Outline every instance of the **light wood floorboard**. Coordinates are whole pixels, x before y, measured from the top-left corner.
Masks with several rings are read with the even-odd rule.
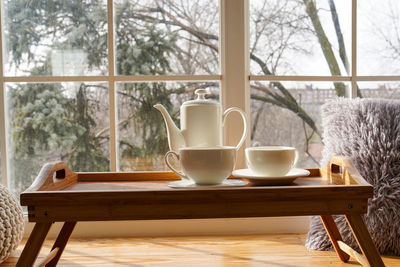
[[[284,267],[307,266],[360,266],[352,258],[348,264],[342,263],[333,251],[309,251],[304,247],[305,235],[292,235],[256,235],[234,236],[215,236],[181,237],[130,238],[94,239],[71,239],[66,248],[58,266],[149,266],[188,266],[192,267],[199,266],[224,266],[269,266]],[[22,249],[23,242],[13,256],[0,266],[14,266]],[[400,257],[383,256],[386,266],[400,266]],[[40,253],[39,258],[43,258],[50,250],[53,240],[48,240]]]

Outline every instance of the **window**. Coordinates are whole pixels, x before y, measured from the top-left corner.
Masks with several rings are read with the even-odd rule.
[[[359,89],[358,93],[363,97],[372,98],[379,98],[400,99],[400,87],[399,78],[400,70],[399,66],[400,56],[399,51],[400,43],[400,31],[399,27],[400,19],[400,3],[397,1],[389,0],[379,1],[379,5],[371,1],[359,1],[357,6],[358,14],[357,18],[358,30],[357,40],[358,46],[358,75],[363,75],[357,84]]]
[[[29,186],[45,162],[57,160],[66,161],[74,171],[157,170],[166,170],[162,156],[168,149],[166,134],[162,117],[152,106],[161,102],[178,122],[179,116],[179,107],[184,100],[192,99],[196,88],[209,88],[214,98],[218,99],[220,86],[219,33],[219,1],[142,0],[28,1],[3,0],[2,27],[3,64],[1,109],[5,111],[1,121],[2,151],[6,151],[7,158],[2,158],[2,170],[7,173],[9,187],[17,194]]]
[[[285,144],[295,146],[301,152],[298,165],[302,167],[318,166],[323,146],[321,142],[322,129],[319,108],[327,100],[337,96],[399,98],[399,74],[397,54],[399,32],[397,28],[400,10],[399,2],[389,0],[380,2],[373,0],[360,1],[332,0],[324,1],[298,0],[250,0],[250,59],[252,144]]]
[[[109,171],[109,160],[110,156],[109,141],[109,91],[107,83],[89,82],[61,82],[59,83],[6,83],[6,92],[7,122],[6,127],[8,136],[9,160],[9,185],[16,191],[23,190],[30,185],[44,163],[56,160],[64,160],[75,169],[83,171]]]
[[[296,147],[300,152],[300,159],[297,165],[301,167],[317,167],[322,155],[322,146],[321,139],[322,129],[319,109],[324,102],[339,95],[344,96],[351,87],[350,81],[352,61],[351,38],[352,29],[351,22],[352,2],[340,0],[331,1],[263,0],[250,0],[250,48],[251,99],[252,145],[290,145]]]
[[[162,116],[151,106],[161,102],[179,123],[179,108],[182,102],[192,98],[196,88],[209,88],[213,98],[219,99],[224,107],[237,106],[245,110],[249,118],[250,128],[247,145],[270,145],[275,144],[296,146],[301,153],[300,167],[317,167],[322,151],[319,108],[327,100],[336,96],[399,98],[398,29],[394,25],[398,25],[400,4],[393,0],[384,0],[376,7],[377,0],[236,0],[187,1],[181,0],[118,0],[24,1],[2,0],[2,55],[0,107],[1,167],[2,180],[17,194],[30,184],[43,164],[50,160],[64,160],[76,171],[167,170],[161,157],[168,149]],[[225,128],[225,144],[235,144],[241,135],[242,127],[232,115]],[[244,157],[241,149],[237,167],[244,167]]]
[[[157,103],[161,103],[167,107],[173,106],[172,113],[173,117],[177,118],[179,114],[179,107],[185,101],[193,98],[193,92],[198,88],[208,88],[213,94],[214,98],[218,99],[219,91],[219,84],[217,81],[193,82],[170,82],[142,82],[138,83],[128,82],[120,82],[116,84],[117,94],[117,111],[118,115],[117,119],[118,129],[118,169],[122,171],[137,170],[137,171],[156,170],[171,170],[165,165],[164,158],[165,153],[169,150],[167,137],[165,133],[164,121],[159,112],[154,110],[153,105]],[[150,103],[142,103],[147,100]],[[145,95],[153,93],[150,96]]]

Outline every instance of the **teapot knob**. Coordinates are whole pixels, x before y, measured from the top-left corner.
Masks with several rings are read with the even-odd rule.
[[[208,90],[204,89],[198,89],[196,90],[195,91],[196,96],[197,94],[197,99],[201,100],[205,100],[205,95],[209,94]]]

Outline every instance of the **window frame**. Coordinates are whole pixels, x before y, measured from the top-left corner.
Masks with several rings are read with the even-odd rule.
[[[295,75],[286,76],[272,75],[250,75],[249,68],[250,59],[249,48],[249,4],[251,0],[220,0],[220,36],[219,40],[220,74],[214,75],[190,75],[138,76],[121,76],[115,74],[114,33],[114,11],[113,0],[107,0],[108,24],[108,62],[112,62],[108,66],[108,75],[104,76],[4,76],[3,64],[0,65],[0,110],[0,149],[2,181],[2,185],[8,185],[8,169],[6,130],[7,121],[6,112],[5,83],[11,82],[108,82],[109,90],[110,145],[110,171],[118,171],[117,120],[115,86],[117,82],[150,82],[173,81],[220,81],[220,100],[224,110],[228,107],[235,106],[244,110],[248,119],[248,125],[250,125],[250,81],[320,81],[333,82],[337,81],[350,82],[351,86],[346,93],[347,97],[353,98],[357,97],[357,82],[368,81],[400,81],[400,75],[384,76],[357,76],[357,0],[352,0],[351,11],[351,30],[352,34],[351,43],[351,75],[337,76],[317,76]],[[232,145],[240,138],[242,129],[240,118],[233,116],[224,128],[224,143]],[[237,168],[245,167],[244,148],[251,143],[249,135],[244,146],[239,150]],[[0,62],[3,63],[3,37],[1,32],[0,37]],[[0,32],[2,28],[4,15],[0,13]],[[1,13],[4,9],[2,1],[1,3]]]
[[[7,121],[6,115],[5,91],[4,87],[7,82],[107,82],[109,87],[110,147],[110,171],[117,171],[118,167],[117,133],[116,124],[117,119],[115,87],[116,82],[192,81],[220,81],[220,101],[224,108],[235,106],[244,109],[250,126],[250,81],[324,81],[333,82],[338,81],[351,82],[351,86],[347,92],[347,97],[354,98],[357,94],[357,81],[400,81],[400,76],[357,76],[357,0],[352,0],[352,19],[351,29],[352,33],[351,48],[352,53],[351,62],[351,75],[345,76],[306,76],[302,75],[288,76],[274,76],[250,75],[249,68],[250,57],[249,52],[249,0],[220,0],[220,75],[179,75],[157,76],[115,76],[114,47],[114,41],[113,0],[107,0],[108,22],[108,54],[109,68],[107,76],[77,76],[59,77],[55,76],[21,77],[4,76],[3,69],[3,64],[0,65],[0,151],[2,180],[1,184],[8,186],[7,172],[8,168],[6,130]],[[237,220],[230,219],[230,227],[218,232],[220,234],[235,234],[246,233],[246,229],[253,229],[255,223],[262,225],[262,229],[250,233],[302,233],[308,226],[308,219],[295,217],[284,217],[277,222],[276,218],[264,218]],[[224,128],[224,138],[225,144],[233,144],[239,140],[242,130],[240,118],[231,117]],[[199,230],[189,230],[181,232],[170,232],[166,234],[204,234],[215,233],[215,227],[221,220],[206,220],[194,221],[194,225],[201,225],[205,227]],[[90,227],[97,226],[93,232],[98,232],[98,236],[127,235],[137,235],[137,233],[129,233],[129,227],[125,227],[127,231],[112,232],[112,227],[106,227],[101,223],[90,223]],[[238,154],[237,168],[245,168],[244,148],[250,144],[250,136]],[[0,62],[3,63],[3,45],[1,32],[0,37]],[[2,18],[3,3],[1,0],[0,15],[0,32],[2,28]],[[173,221],[165,221],[162,228],[169,229]],[[144,231],[146,235],[152,235],[157,231],[151,230]],[[119,222],[110,222],[117,226]],[[31,228],[27,228],[27,234]],[[225,225],[226,220],[222,220]],[[192,229],[200,228],[196,226]]]

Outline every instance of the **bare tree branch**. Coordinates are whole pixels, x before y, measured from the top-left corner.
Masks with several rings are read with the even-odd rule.
[[[338,16],[335,5],[334,0],[328,0],[330,8],[332,20],[334,25],[338,43],[339,45],[339,54],[346,71],[348,75],[350,75],[350,71],[349,64],[346,52],[343,35],[341,29]]]
[[[303,0],[304,4],[306,8],[306,12],[309,16],[312,22],[317,37],[321,47],[323,53],[331,73],[333,75],[341,76],[341,72],[335,56],[331,45],[328,39],[322,26],[319,18],[317,9],[313,0]],[[345,96],[345,87],[343,83],[334,83],[335,88],[337,96]]]
[[[350,69],[348,59],[344,42],[343,34],[342,33],[338,16],[335,5],[334,0],[328,0],[330,8],[332,20],[334,25],[339,47],[339,55],[343,64],[348,75],[350,75]],[[362,97],[361,92],[358,86],[357,87],[357,93],[358,97]]]

